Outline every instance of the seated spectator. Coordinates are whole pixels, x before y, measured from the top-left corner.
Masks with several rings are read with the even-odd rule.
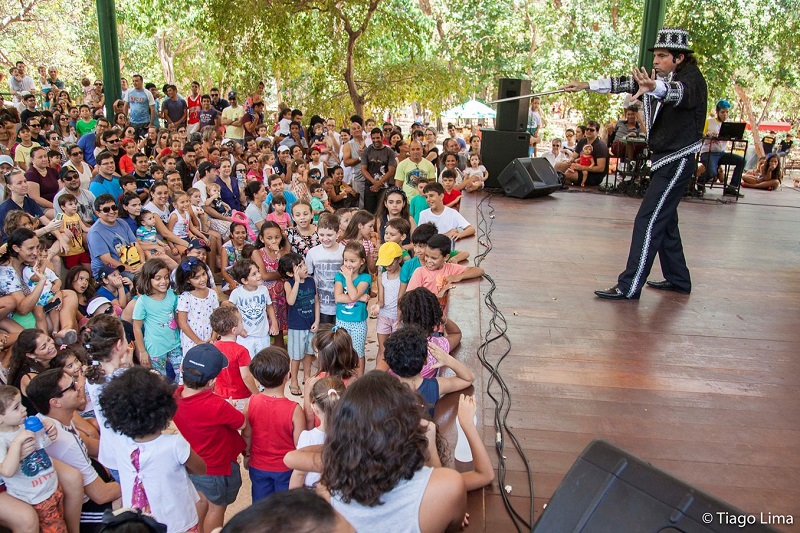
[[[131,278],[139,269],[145,258],[144,252],[139,245],[135,235],[128,224],[117,219],[118,209],[114,197],[108,194],[102,194],[95,200],[95,212],[98,219],[92,226],[87,234],[87,242],[91,251],[92,260],[91,265],[93,275],[97,276],[101,267],[105,265],[116,266],[123,265],[125,269],[124,275]]]
[[[619,120],[616,124],[613,132],[611,135],[611,151],[615,156],[628,160],[632,159],[639,153],[644,150],[646,145],[642,143],[638,145],[633,143],[624,143],[622,139],[637,137],[644,137],[644,127],[639,118],[638,108],[634,107],[625,108],[625,119]]]
[[[782,173],[779,154],[771,153],[766,158],[764,162],[757,167],[756,172],[744,174],[742,178],[742,186],[748,188],[771,190],[776,190],[781,186],[782,180]]]
[[[706,173],[698,179],[698,183],[714,182],[717,178],[717,172],[720,165],[734,165],[733,176],[724,191],[724,195],[735,196],[741,196],[738,190],[743,174],[745,162],[743,157],[726,151],[729,142],[721,141],[704,140],[700,155],[700,160],[706,168]],[[716,116],[706,119],[706,137],[717,137],[723,123],[728,119],[731,103],[724,99],[717,102],[716,107]]]
[[[31,163],[30,168],[26,171],[25,176],[28,182],[29,195],[45,212],[49,219],[54,219],[53,202],[53,198],[60,187],[58,171],[49,166],[47,152],[46,148],[36,147],[31,150]]]
[[[243,510],[233,516],[220,533],[265,533],[277,531],[332,533],[351,533],[356,531],[342,515],[335,511],[328,501],[313,491],[309,490],[293,490],[275,493]]]
[[[570,153],[562,149],[563,144],[561,138],[556,138],[551,141],[551,151],[546,152],[541,156],[549,161],[556,171],[563,173],[567,170],[571,161],[571,157]]]
[[[575,151],[571,156],[572,162],[568,168],[564,171],[565,184],[573,184],[577,182],[581,179],[580,171],[587,171],[588,175],[586,183],[587,186],[597,186],[601,184],[606,177],[608,168],[609,152],[606,144],[598,135],[600,126],[597,121],[592,120],[588,122],[584,130],[585,136],[577,142]],[[594,158],[594,166],[579,165],[576,161],[580,156],[581,152],[586,144],[592,145],[592,154]]]
[[[83,505],[81,516],[81,529],[90,528],[100,520],[105,510],[112,508],[112,502],[121,497],[120,486],[99,463],[92,460],[87,446],[81,438],[72,419],[80,405],[85,402],[85,397],[79,393],[76,380],[61,369],[54,369],[42,371],[29,382],[27,390],[30,400],[44,419],[50,419],[54,424],[57,434],[47,449],[48,455],[78,470],[82,474],[84,492],[87,498]]]
[[[433,417],[435,406],[440,396],[467,388],[474,382],[475,375],[468,367],[451,356],[436,344],[428,342],[426,334],[421,328],[409,324],[391,334],[384,343],[384,358],[392,372],[404,383],[421,395],[430,416]],[[421,373],[426,364],[429,351],[435,358],[439,367],[446,367],[452,369],[455,377],[423,377]]]

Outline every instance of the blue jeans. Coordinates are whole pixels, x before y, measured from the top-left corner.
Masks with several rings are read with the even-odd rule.
[[[716,179],[719,165],[734,165],[734,170],[733,175],[728,184],[729,186],[738,188],[740,185],[745,163],[744,158],[738,155],[727,152],[710,152],[702,155],[701,160],[706,167],[706,172],[701,178],[701,182],[705,182]]]
[[[253,502],[263,499],[275,492],[288,490],[291,476],[292,470],[280,472],[273,472],[257,469],[251,466],[249,471],[251,482],[251,493]]]

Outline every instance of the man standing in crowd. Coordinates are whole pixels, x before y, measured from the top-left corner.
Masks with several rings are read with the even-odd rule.
[[[243,118],[245,114],[244,108],[238,105],[238,98],[236,93],[231,90],[228,95],[229,106],[222,111],[222,116],[221,121],[222,125],[226,127],[225,133],[225,137],[233,140],[240,144],[244,144],[244,137]]]
[[[176,131],[180,126],[185,126],[188,114],[188,109],[186,101],[178,95],[177,87],[171,84],[166,86],[165,90],[167,97],[163,102],[162,116],[167,127],[172,131]]]
[[[365,142],[363,134],[363,119],[357,115],[353,115],[351,118],[350,130],[351,140],[342,146],[343,161],[343,165],[351,168],[350,183],[351,187],[359,194],[359,208],[364,208],[365,179],[361,170],[362,154],[365,147]]]
[[[212,107],[216,110],[221,114],[224,109],[230,105],[228,101],[220,97],[220,92],[218,88],[212,87],[210,90],[211,103]]]
[[[691,282],[683,251],[678,225],[677,208],[689,180],[696,170],[696,153],[700,150],[707,104],[707,85],[689,45],[689,32],[683,29],[663,28],[658,32],[656,44],[651,50],[654,54],[654,70],[652,75],[644,69],[634,69],[631,76],[607,78],[590,82],[573,82],[563,88],[570,93],[585,90],[602,93],[631,93],[636,98],[643,96],[648,143],[651,154],[651,181],[635,219],[627,267],[619,276],[617,285],[608,289],[595,291],[597,297],[616,300],[638,299],[658,252],[665,281],[646,281],[651,288],[688,294],[691,290]]]
[[[200,86],[197,81],[192,81],[190,87],[190,94],[187,100],[188,111],[187,130],[189,134],[197,132],[200,128],[199,119],[199,114],[201,107],[201,101]]]
[[[189,142],[184,145],[182,157],[176,164],[176,169],[180,175],[184,191],[188,191],[192,187],[194,175],[196,171],[195,163],[196,157],[196,143]]]
[[[155,100],[151,91],[145,89],[143,79],[141,75],[137,74],[133,76],[133,88],[128,90],[127,95],[124,99],[125,105],[125,113],[128,115],[130,123],[136,130],[136,137],[139,138],[144,135],[149,127],[153,125],[156,115]]]
[[[433,164],[428,160],[423,157],[423,148],[421,143],[415,140],[410,142],[409,147],[409,157],[404,160],[397,165],[395,176],[395,185],[402,188],[409,200],[419,194],[417,188],[418,180],[422,178],[434,181],[436,174],[436,170]]]
[[[366,186],[364,200],[364,208],[371,213],[375,213],[382,190],[386,187],[386,183],[394,178],[397,165],[396,157],[394,151],[384,144],[382,140],[382,131],[378,128],[374,128],[370,133],[372,144],[364,149],[361,161],[361,172],[366,181]]]
[[[161,124],[159,118],[161,115],[161,102],[160,100],[161,96],[159,93],[157,86],[153,83],[147,83],[144,88],[151,93],[153,97],[154,101],[154,106],[155,114],[153,122],[153,125],[157,127],[157,128],[161,128]]]

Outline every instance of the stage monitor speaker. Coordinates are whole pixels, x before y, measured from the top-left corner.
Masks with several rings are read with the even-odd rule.
[[[561,187],[561,181],[558,175],[548,160],[542,157],[536,158],[525,158],[515,158],[501,173],[498,177],[498,181],[507,196],[518,198],[531,198],[549,195]]]
[[[675,478],[608,442],[596,439],[583,452],[556,490],[532,531],[540,533],[563,532],[608,533],[632,532],[643,533],[693,533],[776,532],[762,521],[763,516],[745,514],[733,507]],[[752,517],[757,519],[755,524],[741,522]]]
[[[530,103],[530,97],[517,100],[498,103],[495,122],[495,129],[502,131],[526,131],[528,123],[528,110]],[[497,99],[511,98],[524,95],[531,94],[531,80],[501,78],[499,81]]]
[[[529,134],[525,132],[517,132],[501,131],[490,129],[482,129],[481,152],[484,167],[487,169],[489,176],[484,186],[491,188],[501,188],[498,177],[508,164],[516,158],[527,157],[529,152]]]

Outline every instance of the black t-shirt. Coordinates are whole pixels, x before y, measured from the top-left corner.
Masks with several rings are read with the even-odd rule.
[[[785,141],[781,141],[779,151],[782,152],[787,152],[791,149],[793,145],[793,141],[791,140],[788,141],[784,140]]]
[[[768,135],[763,137],[762,138],[762,143],[764,150],[766,154],[772,153],[776,141],[776,137],[773,135]]]
[[[589,172],[588,174],[587,185],[596,186],[602,183],[607,174],[609,159],[609,152],[606,143],[600,138],[598,136],[592,144],[593,151],[592,156],[596,163],[598,159],[605,158],[605,166],[603,172]],[[583,138],[576,144],[575,153],[580,154],[583,148],[587,143],[587,138]]]

